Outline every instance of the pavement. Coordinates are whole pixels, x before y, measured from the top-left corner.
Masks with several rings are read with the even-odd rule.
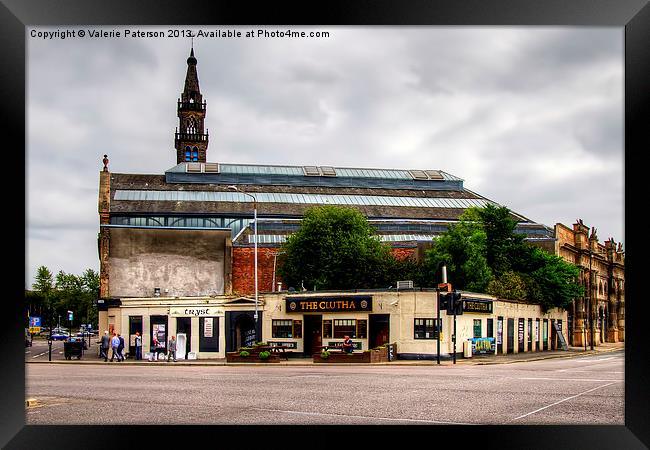
[[[45,359],[37,361],[33,360],[25,361],[32,364],[105,364],[134,366],[139,365],[209,366],[249,366],[253,365],[276,366],[325,366],[329,365],[344,366],[355,365],[359,366],[378,365],[403,366],[428,366],[437,365],[437,360],[408,360],[398,359],[390,362],[378,363],[338,363],[334,364],[320,363],[314,363],[311,358],[291,358],[272,363],[259,362],[233,363],[227,363],[225,358],[216,359],[180,360],[176,362],[139,360],[128,359],[123,362],[104,362],[103,359],[97,357],[95,352],[89,351],[80,359],[49,361]],[[507,364],[557,358],[579,357],[624,350],[624,342],[617,343],[602,343],[593,349],[581,347],[568,347],[568,350],[554,350],[538,352],[527,352],[502,355],[478,356],[467,358],[457,355],[456,364],[473,365]],[[450,357],[441,358],[440,365],[454,365]]]

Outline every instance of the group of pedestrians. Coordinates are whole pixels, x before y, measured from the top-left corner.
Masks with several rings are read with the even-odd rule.
[[[124,361],[126,359],[123,353],[125,342],[120,333],[113,332],[113,337],[111,338],[106,330],[100,341],[100,357],[103,357],[105,362],[108,362],[108,351],[110,347],[112,351],[110,362],[112,362],[116,357],[118,362]],[[176,363],[176,341],[175,336],[171,336],[168,344],[167,361],[172,359]],[[135,360],[142,360],[142,337],[139,332],[136,332],[135,337]],[[154,345],[157,345],[157,341],[154,337]],[[164,350],[164,343],[162,347]]]

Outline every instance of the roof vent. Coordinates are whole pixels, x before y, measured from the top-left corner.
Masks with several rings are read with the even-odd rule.
[[[422,170],[409,170],[409,172],[414,179],[419,180],[427,180],[428,178],[427,174]]]
[[[433,170],[425,170],[425,173],[428,175],[429,179],[436,180],[444,180],[444,178],[440,172],[441,171]]]
[[[413,289],[414,285],[412,280],[407,280],[403,281],[397,281],[396,287],[398,288],[396,289]]]
[[[334,168],[335,167],[327,166],[321,166],[320,169],[323,176],[336,176],[336,172]]]
[[[204,163],[204,172],[207,173],[219,173],[220,171],[219,167],[219,163],[206,163],[208,162]]]
[[[305,176],[319,176],[320,172],[317,166],[303,166],[303,169]]]
[[[186,163],[186,172],[196,173],[200,173],[201,171],[201,163],[192,162],[190,163]]]
[[[413,169],[408,171],[413,178],[417,180],[445,180],[440,171],[435,170],[425,170]]]

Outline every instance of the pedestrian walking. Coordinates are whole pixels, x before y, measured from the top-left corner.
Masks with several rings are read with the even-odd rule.
[[[107,332],[106,330],[105,332],[101,339],[100,346],[100,357],[103,357],[105,362],[109,361],[108,360],[108,351],[110,347],[110,343],[111,341],[108,330]]]
[[[135,341],[135,359],[137,360],[141,360],[142,358],[142,336],[140,336],[139,332],[136,332]]]
[[[168,352],[167,363],[173,356],[173,361],[176,362],[176,341],[175,336],[171,336],[170,340],[169,341]]]
[[[119,350],[118,350],[120,342],[120,341],[116,333],[114,331],[111,341],[111,348],[112,352],[110,361],[113,362],[113,361],[116,356],[119,363],[120,361]]]
[[[120,361],[124,361],[125,358],[123,352],[125,346],[125,342],[123,337],[122,337],[120,333],[117,334],[119,340],[118,353],[119,358],[120,356]]]

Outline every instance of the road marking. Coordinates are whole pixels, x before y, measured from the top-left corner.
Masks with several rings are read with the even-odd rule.
[[[563,381],[591,381],[598,382],[611,381],[622,382],[622,380],[602,379],[579,378],[563,378],[541,377],[523,377],[516,379],[525,380],[540,380]]]
[[[300,415],[319,416],[326,416],[348,418],[354,418],[389,421],[410,422],[433,423],[437,424],[460,425],[475,425],[470,423],[443,421],[420,419],[396,418],[385,417],[363,416],[354,415],[336,414],[309,412],[262,408],[251,408],[253,409],[262,411],[277,412]]]
[[[557,370],[557,372],[585,372],[592,373],[595,371],[591,370],[571,369],[564,369],[560,370]],[[621,374],[625,372],[623,371],[600,371],[599,369],[598,373],[601,374]]]
[[[621,381],[617,381],[596,387],[567,398],[558,401],[554,403],[538,409],[520,416],[510,420],[515,421],[546,409],[564,402],[578,397],[585,394],[596,390],[602,388],[612,385]]]

